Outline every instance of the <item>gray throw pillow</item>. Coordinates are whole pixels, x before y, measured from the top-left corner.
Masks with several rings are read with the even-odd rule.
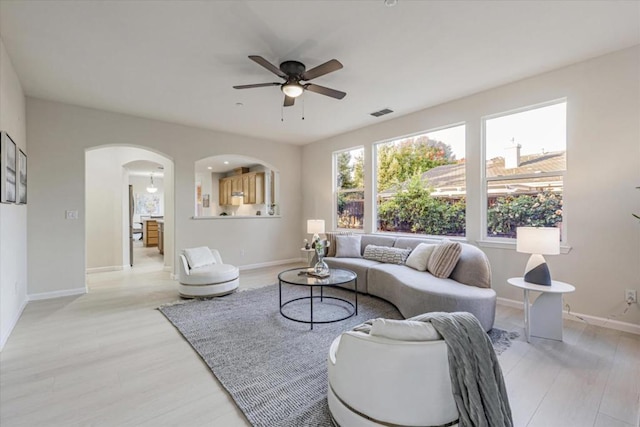
[[[335,257],[340,258],[361,258],[360,248],[361,248],[361,235],[335,235],[336,241],[336,250]]]
[[[372,260],[384,263],[397,264],[404,264],[411,252],[411,248],[404,249],[391,247],[371,245],[366,245],[363,257],[366,259]]]

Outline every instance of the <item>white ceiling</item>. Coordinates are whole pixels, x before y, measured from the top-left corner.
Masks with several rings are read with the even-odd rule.
[[[136,160],[125,164],[123,167],[127,169],[130,176],[137,176],[150,177],[152,173],[154,177],[159,178],[164,177],[164,169],[162,165],[151,161],[141,160]]]
[[[221,155],[219,156],[214,156],[199,160],[195,162],[195,171],[202,173],[227,173],[239,167],[245,167],[250,168],[262,164],[260,160],[240,155]]]
[[[0,1],[0,34],[27,95],[111,111],[298,144],[304,144],[389,119],[539,73],[640,43],[640,1],[399,1],[395,7],[386,7],[382,1],[63,1]],[[340,101],[310,92],[304,96],[304,121],[302,101],[284,111],[284,123],[281,119],[283,96],[277,86],[235,91],[233,85],[280,81],[276,77],[246,57],[259,54],[276,65],[285,60],[300,60],[309,69],[336,57],[345,67],[312,82],[347,92],[347,97]],[[368,114],[387,107],[396,112],[377,119]]]

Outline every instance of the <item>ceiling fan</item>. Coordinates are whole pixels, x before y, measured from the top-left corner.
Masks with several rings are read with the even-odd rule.
[[[285,95],[284,102],[284,107],[293,106],[296,98],[302,94],[304,90],[307,90],[338,99],[342,99],[346,96],[345,92],[340,91],[311,83],[302,83],[343,68],[343,65],[335,58],[307,71],[303,63],[296,61],[286,61],[280,64],[279,68],[260,56],[252,55],[249,58],[286,81],[282,83],[275,82],[233,86],[236,89],[245,89],[272,86],[280,86],[282,91]]]

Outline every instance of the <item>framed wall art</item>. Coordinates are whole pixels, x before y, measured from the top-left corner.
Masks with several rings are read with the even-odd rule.
[[[17,170],[18,174],[17,179],[17,193],[16,204],[27,204],[27,157],[25,153],[20,149],[18,149],[17,154]]]
[[[16,203],[16,185],[17,173],[16,152],[17,148],[15,143],[6,132],[1,132],[0,137],[0,202],[5,203]]]

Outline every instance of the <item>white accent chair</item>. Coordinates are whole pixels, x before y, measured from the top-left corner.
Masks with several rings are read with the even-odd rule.
[[[453,396],[449,373],[448,352],[445,340],[427,341],[405,341],[373,336],[363,332],[349,331],[334,340],[329,351],[328,362],[328,404],[334,423],[341,427],[408,426],[455,426],[459,416]]]
[[[180,296],[186,298],[209,297],[225,295],[231,293],[237,289],[239,284],[239,269],[235,266],[223,263],[220,254],[218,250],[205,247],[186,249],[180,254],[179,271],[179,290]]]

